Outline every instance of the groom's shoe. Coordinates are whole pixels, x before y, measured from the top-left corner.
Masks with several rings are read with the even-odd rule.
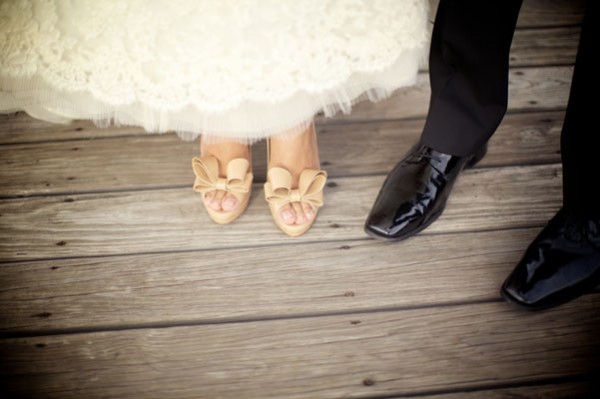
[[[600,282],[600,219],[587,219],[569,215],[563,208],[547,225],[530,245],[521,260],[501,288],[501,294],[508,301],[530,310],[540,310],[556,306],[574,299],[583,294],[594,289]]]
[[[442,213],[453,186],[461,171],[465,168],[473,166],[485,155],[487,147],[485,146],[475,154],[468,156],[455,156],[439,152],[422,144],[417,144],[394,168],[389,174],[381,189],[364,226],[366,233],[375,238],[393,241],[401,240],[413,236],[433,223]]]

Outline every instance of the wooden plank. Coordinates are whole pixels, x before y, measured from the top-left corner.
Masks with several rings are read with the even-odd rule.
[[[566,107],[572,74],[572,67],[561,67],[527,68],[514,68],[509,71],[509,97],[508,108],[510,112],[523,111],[550,110],[564,110]],[[354,107],[351,114],[345,115],[341,114],[327,120],[327,124],[343,121],[344,123],[369,120],[413,118],[423,118],[427,112],[430,94],[429,80],[426,74],[420,73],[416,85],[399,90],[389,98],[378,103],[362,102]],[[326,121],[320,117],[316,120],[322,124]]]
[[[382,243],[374,240],[348,241],[299,245],[291,243],[270,248],[249,248],[148,255],[54,260],[8,264],[0,266],[0,331],[36,331],[73,329],[116,328],[123,324],[137,326],[165,323],[206,322],[363,311],[378,308],[405,307],[497,299],[499,287],[517,263],[528,244],[538,232],[540,228],[475,233],[422,236],[400,243]],[[459,290],[465,280],[470,282]]]
[[[318,129],[320,153],[324,166],[332,177],[383,173],[387,174],[404,155],[419,139],[424,123],[424,119],[408,120],[379,121],[342,125],[334,124],[320,125]],[[564,118],[564,112],[536,112],[520,114],[508,114],[504,119],[489,142],[488,152],[484,158],[476,167],[489,167],[560,162],[560,134]],[[261,165],[261,159],[254,159],[255,165]],[[263,174],[259,173],[257,177],[264,179]],[[259,149],[258,154],[265,154]]]
[[[544,110],[564,110],[567,103],[572,71],[572,67],[566,66],[552,67],[514,68],[510,70],[509,111],[514,112]],[[0,144],[19,143],[56,140],[82,139],[129,135],[145,135],[140,128],[99,129],[87,122],[75,122],[70,125],[55,125],[34,120],[23,113],[2,116],[0,120]],[[364,102],[357,104],[350,115],[339,114],[331,118],[317,117],[317,124],[322,125],[336,123],[349,123],[357,121],[415,118],[422,118],[426,115],[430,96],[429,80],[426,73],[420,73],[416,86],[401,89],[389,98],[378,103]],[[544,57],[545,52],[541,52],[539,57]]]
[[[194,178],[191,168],[191,158],[199,153],[198,144],[183,142],[173,135],[158,136],[109,138],[102,140],[86,140],[23,144],[0,146],[0,196],[11,196],[144,189],[156,187],[189,186]],[[420,120],[379,121],[360,124],[342,125],[326,125],[318,127],[321,158],[331,177],[366,174],[387,173],[418,140],[424,121]],[[483,166],[501,166],[523,164],[560,162],[559,139],[564,113],[558,112],[507,115],[491,141],[488,154],[479,165]],[[253,163],[256,182],[264,182],[266,169],[266,151],[264,142],[255,145],[253,149]]]
[[[5,196],[60,193],[92,192],[106,190],[118,190],[148,188],[163,186],[184,185],[192,185],[194,178],[191,166],[191,159],[199,153],[199,143],[184,142],[173,134],[115,138],[35,143],[0,146],[0,156],[2,167],[0,171],[0,195]]]
[[[399,395],[416,396],[423,393],[495,386],[579,375],[599,370],[600,295],[595,294],[552,311],[537,313],[518,311],[503,303],[475,304],[449,307],[297,319],[91,333],[0,340],[0,373],[4,375],[6,386],[21,397],[52,398],[216,398],[358,398]]]
[[[56,140],[82,139],[89,139],[99,137],[116,137],[130,135],[144,135],[146,134],[141,127],[124,126],[120,127],[100,128],[96,127],[92,122],[88,121],[77,120],[69,124],[52,123],[35,119],[23,112],[6,114],[0,114],[0,144],[32,142]]]
[[[585,0],[525,0],[522,5],[517,23],[517,28],[527,28],[556,26],[575,25],[580,24],[583,19],[583,15],[585,6]]]
[[[583,380],[577,382],[561,383],[542,385],[525,386],[497,389],[479,390],[472,392],[463,392],[446,394],[418,396],[421,398],[428,399],[479,399],[483,398],[490,399],[572,399],[577,398],[584,399],[586,398],[591,399],[593,394],[600,389],[595,381]]]
[[[573,65],[576,57],[580,33],[580,27],[567,27],[563,28],[537,29],[516,30],[511,47],[510,58],[510,67],[563,65]]]
[[[209,220],[198,195],[189,188],[103,194],[25,198],[0,201],[0,260],[33,259],[56,257],[119,254],[270,245],[290,242],[290,238],[279,232],[274,225],[260,187],[255,184],[249,208],[241,218],[231,225],[216,225]],[[455,187],[445,214],[439,221],[428,229],[428,233],[452,232],[538,226],[554,214],[562,202],[560,164],[542,166],[490,168],[465,171]],[[363,224],[385,176],[331,179],[325,191],[326,204],[310,233],[293,241],[304,242],[364,238]]]

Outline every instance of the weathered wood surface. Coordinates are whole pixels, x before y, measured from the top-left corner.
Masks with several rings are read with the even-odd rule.
[[[568,306],[542,313],[518,312],[499,302],[444,307],[310,318],[235,323],[7,339],[0,341],[1,373],[6,375],[12,389],[23,396],[39,398],[166,398],[354,398],[420,394],[439,390],[494,386],[501,381],[505,384],[579,375],[597,371],[600,366],[600,295],[593,293]]]
[[[551,311],[535,314],[518,311],[502,302],[497,290],[528,244],[561,203],[561,173],[558,146],[583,8],[582,0],[524,0],[511,53],[509,112],[490,144],[489,154],[477,168],[463,172],[442,218],[418,236],[401,243],[380,243],[366,237],[361,227],[386,173],[418,137],[427,108],[429,92],[426,71],[420,74],[418,84],[377,105],[359,104],[352,115],[318,120],[322,160],[332,177],[318,222],[304,238],[288,239],[275,228],[260,192],[264,171],[264,145],[255,146],[256,185],[249,211],[232,226],[217,226],[208,220],[197,195],[191,191],[190,158],[197,153],[197,143],[183,143],[172,135],[148,136],[139,128],[99,129],[83,121],[62,126],[35,121],[23,114],[0,116],[0,344],[0,397],[31,398],[341,398],[514,399],[592,398],[600,371],[600,295],[597,291]]]
[[[525,0],[522,5],[517,23],[517,27],[530,29],[534,28],[554,26],[579,25],[582,21],[585,3],[585,0]]]
[[[593,399],[593,393],[599,391],[600,387],[597,382],[592,380],[593,377],[575,378],[578,382],[555,383],[548,383],[543,381],[538,385],[531,385],[506,388],[493,388],[481,390],[467,391],[462,391],[457,393],[426,395],[418,397],[426,399]],[[402,399],[399,396],[392,399]],[[406,398],[406,396],[401,397]]]
[[[0,196],[5,197],[9,196],[91,192],[191,186],[194,179],[190,160],[199,153],[198,145],[182,141],[174,135],[127,137],[20,144],[0,146]],[[379,121],[359,124],[319,126],[320,156],[330,177],[379,174],[387,173],[418,139],[423,125],[423,120]],[[542,112],[508,115],[491,140],[488,153],[478,166],[495,166],[560,162],[559,138],[564,116],[564,112]],[[266,174],[266,151],[264,143],[258,143],[253,150],[255,182],[263,182]]]
[[[116,193],[13,199],[0,202],[0,261],[58,257],[139,253],[271,245],[290,242],[290,238],[284,235],[275,228],[260,186],[255,185],[249,208],[236,223],[224,226],[212,223],[205,212],[199,196],[189,188]],[[526,167],[510,167],[469,170],[465,171],[455,186],[447,208],[441,219],[427,230],[427,234],[538,226],[556,212],[562,202],[560,164]],[[331,179],[324,193],[329,205],[323,208],[309,234],[293,239],[297,243],[328,240],[344,240],[364,237],[362,225],[385,177],[375,176]]]
[[[580,31],[580,27],[565,27],[563,28],[535,29],[516,30],[511,46],[510,57],[510,67],[516,67],[554,65],[574,65],[579,39]]]
[[[559,67],[527,68],[519,68],[511,69],[509,73],[509,98],[508,107],[509,111],[560,110],[566,107],[572,74],[573,67]],[[346,122],[358,122],[366,120],[413,118],[421,118],[426,115],[430,94],[430,89],[427,75],[423,73],[418,76],[417,85],[401,89],[388,99],[378,103],[362,102],[355,106],[351,114],[347,115],[337,115],[327,123]],[[322,122],[322,118],[317,118],[318,122]]]
[[[37,142],[41,141],[46,142],[50,141],[54,142],[72,139],[88,139],[137,135],[144,135],[146,134],[142,128],[129,126],[113,127],[103,129],[96,127],[91,121],[76,120],[69,124],[64,124],[52,123],[35,119],[29,116],[24,112],[16,112],[18,113],[0,114],[0,144]]]
[[[207,322],[295,315],[313,315],[334,312],[353,312],[381,308],[404,307],[497,299],[499,286],[518,261],[528,243],[536,236],[538,228],[473,233],[418,236],[402,245],[376,242],[368,239],[299,245],[288,243],[269,250],[263,247],[255,248],[223,249],[177,253],[54,260],[8,264],[0,266],[0,332],[56,330],[74,328],[116,328],[120,325],[140,326],[164,323]]]

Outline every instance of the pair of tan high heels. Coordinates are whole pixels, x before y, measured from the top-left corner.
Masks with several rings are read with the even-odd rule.
[[[316,218],[301,224],[288,225],[281,221],[278,212],[283,206],[296,202],[310,206],[316,215],[318,210],[323,204],[323,190],[328,176],[324,170],[306,169],[302,171],[297,188],[292,188],[292,174],[287,170],[280,167],[271,167],[267,173],[267,180],[264,186],[264,194],[274,220],[279,229],[289,236],[300,236],[310,229]],[[253,176],[248,159],[240,158],[234,159],[227,164],[226,177],[219,177],[219,161],[213,156],[192,159],[192,165],[196,177],[193,188],[196,192],[200,192],[203,197],[210,192],[221,190],[231,194],[238,200],[239,206],[230,211],[217,211],[205,205],[208,215],[218,224],[228,224],[237,219],[247,208],[252,188]]]

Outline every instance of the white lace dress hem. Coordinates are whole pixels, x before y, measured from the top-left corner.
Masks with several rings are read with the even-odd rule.
[[[268,136],[301,129],[319,112],[330,117],[339,111],[350,113],[353,104],[364,99],[378,101],[389,96],[398,88],[414,84],[428,42],[427,1],[415,0],[303,0],[295,1],[265,0],[177,1],[151,0],[107,1],[85,0],[7,0],[0,4],[0,112],[24,111],[38,119],[66,123],[73,119],[88,119],[103,127],[113,124],[142,126],[147,132],[160,133],[173,131],[189,141],[200,135],[252,142]]]

